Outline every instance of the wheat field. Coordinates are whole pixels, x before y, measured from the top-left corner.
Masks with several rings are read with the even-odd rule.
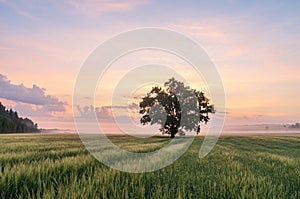
[[[296,198],[300,198],[300,134],[288,135],[256,135],[234,136],[221,136],[217,144],[208,156],[198,159],[198,151],[204,137],[197,137],[187,152],[179,159],[169,166],[153,172],[136,174],[123,172],[109,168],[98,161],[87,151],[76,134],[1,134],[0,139],[0,198],[129,198]],[[154,151],[170,141],[168,137],[156,137],[145,139],[140,139],[127,136],[109,136],[114,143],[127,150],[141,152]]]

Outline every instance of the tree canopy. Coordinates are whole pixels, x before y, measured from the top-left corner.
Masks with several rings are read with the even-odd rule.
[[[34,132],[38,132],[38,125],[33,123],[33,121],[27,118],[25,118],[19,117],[17,112],[12,110],[13,109],[6,109],[6,107],[2,105],[1,101],[0,103],[0,133],[17,133]]]
[[[171,138],[174,138],[178,131],[182,132],[183,129],[187,131],[196,131],[198,134],[200,131],[200,123],[205,122],[206,124],[209,120],[209,113],[215,113],[214,106],[209,104],[209,99],[205,97],[204,93],[196,90],[184,85],[184,83],[171,78],[164,85],[165,89],[157,86],[153,87],[149,93],[143,98],[139,105],[140,109],[139,113],[142,114],[140,121],[143,125],[150,124],[157,124],[161,125],[160,131],[171,135]]]

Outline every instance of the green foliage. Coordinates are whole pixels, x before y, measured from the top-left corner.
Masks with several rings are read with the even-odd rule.
[[[4,107],[0,101],[0,133],[18,133],[33,132],[37,132],[39,131],[36,123],[35,125],[30,119],[26,118],[25,119],[18,116],[17,112],[13,111],[12,109],[8,110],[7,110],[5,106]]]
[[[144,114],[139,121],[143,124],[158,124],[162,126],[160,130],[164,133],[171,134],[172,139],[180,128],[189,131],[193,130],[199,132],[200,130],[200,123],[203,122],[207,123],[210,119],[208,113],[214,113],[214,109],[213,105],[209,105],[209,99],[204,96],[204,93],[183,85],[185,84],[178,81],[173,78],[164,83],[166,88],[165,90],[159,87],[153,87],[151,91],[143,98],[139,105],[140,107],[140,114]]]
[[[300,198],[300,135],[240,136],[223,136],[209,155],[202,159],[197,158],[199,147],[203,141],[203,137],[196,137],[194,142],[188,151],[178,160],[171,165],[155,172],[136,174],[126,173],[111,169],[94,159],[82,144],[77,135],[56,135],[34,134],[15,135],[3,134],[0,138],[0,198],[295,198]],[[153,151],[168,143],[170,140],[164,137],[155,137],[147,139],[141,139],[128,136],[111,136],[110,138],[114,143],[127,150],[142,152]]]
[[[0,132],[15,132],[16,130],[16,125],[11,119],[0,115]]]

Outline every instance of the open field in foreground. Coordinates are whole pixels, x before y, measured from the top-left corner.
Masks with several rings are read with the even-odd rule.
[[[7,135],[0,135],[0,198],[140,198],[300,198],[300,135],[260,135],[238,136],[223,136],[209,155],[202,159],[198,159],[198,151],[203,140],[203,137],[197,137],[188,151],[178,160],[173,164],[163,169],[154,172],[137,174],[126,173],[111,169],[97,161],[84,147],[77,135],[48,135],[44,134],[28,135]],[[142,151],[153,150],[168,142],[169,138],[157,137],[139,141],[130,137],[121,137],[111,136],[113,141],[126,149],[134,151]]]

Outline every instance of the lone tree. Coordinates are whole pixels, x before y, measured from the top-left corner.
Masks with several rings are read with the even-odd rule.
[[[160,131],[171,135],[173,139],[180,129],[184,129],[187,131],[191,131],[193,130],[197,132],[197,135],[200,131],[200,123],[203,122],[207,123],[210,119],[208,114],[215,112],[213,105],[209,105],[209,99],[205,97],[203,92],[198,91],[187,86],[184,86],[184,83],[178,81],[174,78],[170,78],[164,85],[166,87],[165,90],[160,87],[153,87],[149,93],[143,98],[139,105],[140,109],[139,113],[143,115],[140,120],[143,125],[150,124],[157,124],[161,125]]]

